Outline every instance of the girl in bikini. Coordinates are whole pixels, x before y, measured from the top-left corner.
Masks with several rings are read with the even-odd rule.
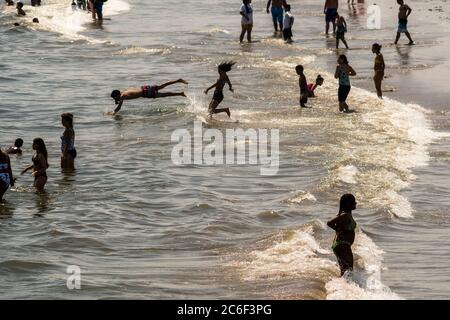
[[[329,227],[336,231],[336,235],[333,242],[332,249],[337,258],[340,269],[341,277],[348,270],[353,271],[353,256],[351,246],[354,242],[356,225],[357,225],[352,216],[352,210],[356,210],[356,202],[355,197],[351,194],[344,194],[340,200],[340,206],[338,216],[326,223]]]
[[[385,65],[383,55],[381,54],[381,50],[382,46],[380,44],[376,43],[372,45],[372,52],[377,55],[376,56],[374,62],[374,69],[375,73],[373,78],[374,80],[375,85],[378,97],[382,100],[382,91],[381,86],[384,76]]]
[[[33,169],[32,175],[35,178],[34,185],[39,193],[44,191],[44,187],[47,181],[47,176],[46,171],[49,166],[48,163],[48,155],[45,143],[41,138],[37,138],[33,140],[33,149],[36,151],[32,158],[33,164],[26,168],[21,172],[22,175],[26,173],[28,170]]]

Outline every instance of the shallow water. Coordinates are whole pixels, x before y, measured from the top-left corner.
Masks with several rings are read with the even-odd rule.
[[[111,298],[198,299],[211,298],[344,299],[440,299],[448,297],[450,256],[448,182],[450,161],[447,92],[424,99],[423,87],[413,85],[428,73],[448,78],[449,70],[444,51],[439,51],[447,34],[442,34],[442,23],[448,26],[450,7],[439,1],[410,1],[416,12],[408,26],[418,45],[394,47],[388,44],[395,34],[396,7],[390,8],[387,1],[380,1],[383,10],[381,30],[371,31],[365,28],[365,5],[340,9],[349,22],[349,60],[358,73],[348,103],[358,112],[344,116],[337,112],[334,40],[323,35],[322,3],[315,1],[292,1],[295,43],[289,46],[273,36],[270,17],[264,13],[265,1],[255,1],[254,44],[239,44],[239,5],[234,1],[174,1],[156,2],[109,0],[105,5],[105,20],[102,26],[91,23],[88,14],[72,11],[65,1],[49,0],[40,8],[26,7],[27,19],[16,18],[9,8],[1,7],[0,22],[2,60],[0,64],[1,109],[0,143],[4,148],[17,137],[25,139],[24,156],[11,158],[14,174],[30,163],[32,139],[38,136],[46,141],[50,156],[49,180],[45,196],[33,193],[31,176],[20,176],[15,187],[5,195],[6,202],[0,205],[0,285],[2,298],[83,298],[106,299]],[[177,129],[194,130],[194,121],[204,121],[209,97],[201,92],[217,79],[216,65],[224,60],[236,60],[235,69],[229,73],[235,92],[226,91],[223,106],[231,107],[232,121],[228,122],[223,114],[203,126],[222,130],[238,128],[280,129],[280,166],[277,176],[261,176],[259,165],[176,165],[171,161],[172,133]],[[348,192],[355,194],[359,206],[354,215],[359,226],[354,247],[356,269],[352,280],[338,278],[338,268],[330,247],[333,235],[325,222],[336,214],[339,196]],[[110,90],[173,80],[182,77],[191,83],[169,88],[175,91],[186,90],[188,99],[128,100],[117,117],[103,115],[113,108]],[[59,172],[60,113],[74,112],[78,156],[74,175]],[[393,89],[382,102],[377,99],[371,82],[372,64],[371,43],[385,38],[383,51],[387,65],[385,89]],[[311,109],[298,110],[298,81],[293,67],[302,63],[311,82],[319,72],[326,81],[316,92],[318,97],[310,100]],[[67,265],[81,266],[83,289],[70,291],[66,286]],[[42,21],[38,26],[26,22],[36,15]],[[442,39],[433,37],[439,29]],[[444,12],[433,10],[441,4]],[[12,26],[19,20],[24,26]]]

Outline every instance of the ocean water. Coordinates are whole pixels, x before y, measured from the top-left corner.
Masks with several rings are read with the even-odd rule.
[[[450,74],[445,42],[449,35],[450,6],[444,1],[408,1],[413,8],[409,29],[417,44],[412,47],[390,45],[395,37],[397,7],[386,0],[377,1],[382,9],[382,29],[367,30],[367,3],[339,9],[348,20],[350,51],[334,51],[334,39],[325,37],[321,0],[292,0],[295,42],[290,46],[274,36],[270,16],[265,13],[265,1],[253,1],[255,22],[253,38],[258,42],[238,44],[240,28],[239,1],[177,1],[109,0],[104,6],[106,20],[101,25],[92,22],[88,13],[71,10],[68,1],[46,0],[40,8],[25,7],[27,18],[18,18],[10,8],[0,5],[0,92],[0,146],[5,147],[21,136],[25,141],[23,157],[11,157],[12,168],[18,179],[0,206],[0,297],[31,299],[205,299],[209,298],[288,299],[446,299],[450,290],[450,199],[449,105],[443,80]],[[273,176],[261,176],[259,165],[176,165],[171,161],[173,131],[181,129],[193,130],[195,121],[201,121],[206,129],[279,129],[279,172]],[[340,278],[336,260],[330,248],[334,233],[325,225],[337,212],[341,194],[354,193],[359,204],[354,216],[358,226],[354,247],[355,269],[352,278]],[[185,78],[190,84],[170,87],[172,91],[185,91],[188,98],[126,101],[120,115],[113,117],[104,114],[114,108],[110,90],[180,79]],[[238,62],[229,74],[235,93],[226,91],[222,106],[231,107],[232,122],[221,113],[213,123],[205,120],[209,98],[202,92],[217,79],[216,64],[229,59]],[[34,137],[42,137],[47,143],[50,165],[45,195],[34,193],[31,176],[19,176],[20,171],[31,162],[31,144]],[[346,53],[357,73],[348,102],[358,112],[346,115],[337,112],[337,84],[333,77],[337,54]],[[60,113],[74,112],[77,155],[75,173],[62,173],[59,166]],[[320,73],[326,80],[309,103],[312,109],[298,109],[298,81],[294,67],[303,63],[309,83]],[[381,42],[386,63],[385,100],[378,100],[371,81],[373,56],[370,50],[372,42]],[[70,264],[81,267],[81,290],[68,290],[66,283]],[[41,22],[37,25],[30,22],[35,15]]]

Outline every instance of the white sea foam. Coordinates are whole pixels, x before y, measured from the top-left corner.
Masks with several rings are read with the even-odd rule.
[[[70,1],[56,0],[47,0],[44,5],[37,7],[32,7],[28,5],[24,5],[24,9],[30,18],[29,20],[22,19],[23,23],[33,29],[52,32],[56,33],[69,40],[76,41],[82,40],[94,43],[105,43],[106,41],[89,38],[80,33],[86,30],[86,25],[92,21],[91,15],[82,10],[73,10],[70,5]],[[105,17],[117,15],[123,12],[130,10],[130,6],[127,2],[120,0],[110,0],[104,4],[104,15]],[[31,21],[33,17],[37,17],[39,20],[39,24],[33,24]]]
[[[304,276],[312,276],[324,271],[328,273],[334,266],[333,262],[329,259],[320,257],[319,255],[330,254],[329,250],[323,249],[314,237],[313,226],[306,226],[298,230],[283,232],[269,240],[267,246],[261,249],[254,250],[247,254],[245,261],[239,260],[228,263],[228,266],[238,269],[242,281],[274,280],[287,279],[293,279]]]
[[[295,196],[294,197],[289,199],[288,202],[292,203],[296,203],[299,204],[305,201],[316,202],[317,200],[315,196],[309,192],[305,191],[297,191]]]
[[[136,55],[140,54],[155,55],[166,55],[171,53],[171,50],[168,48],[153,48],[133,47],[129,47],[118,51],[117,55]]]
[[[345,275],[344,277],[334,278],[326,284],[327,299],[332,300],[356,300],[360,299],[367,300],[397,300],[402,298],[393,292],[385,285],[381,281],[381,276],[383,256],[383,251],[377,247],[373,241],[360,230],[357,234],[353,249],[355,258],[354,271],[349,275]]]
[[[346,183],[353,184],[357,182],[355,177],[358,173],[359,172],[357,168],[353,165],[349,165],[344,167],[339,167],[337,170],[337,175],[340,180]]]

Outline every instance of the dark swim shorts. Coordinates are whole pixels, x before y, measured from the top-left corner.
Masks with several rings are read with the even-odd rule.
[[[158,89],[156,85],[153,86],[145,85],[141,87],[142,89],[142,93],[143,97],[150,98],[157,98],[158,96]]]
[[[213,96],[213,100],[217,101],[218,103],[222,102],[224,98],[223,93],[222,91],[215,91]]]
[[[327,8],[325,14],[326,23],[327,22],[331,22],[335,21],[335,19],[337,15],[337,9],[335,8]]]

